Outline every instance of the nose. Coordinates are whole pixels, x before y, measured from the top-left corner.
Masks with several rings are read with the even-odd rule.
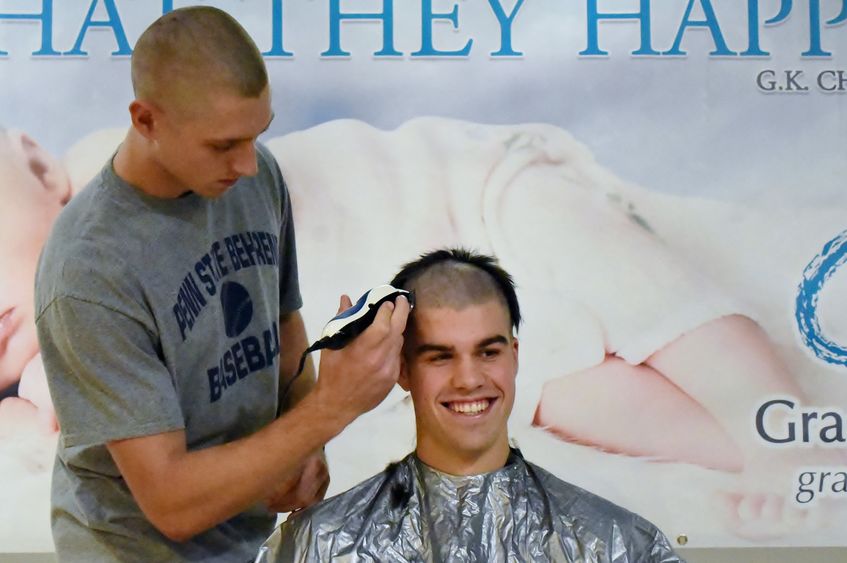
[[[475,389],[483,385],[485,380],[485,376],[481,368],[470,359],[462,359],[461,361],[455,362],[452,375],[452,381],[453,387],[457,389],[470,390]]]
[[[253,176],[257,174],[258,170],[257,158],[255,144],[252,140],[251,142],[246,142],[234,152],[233,160],[231,162],[231,167],[238,176]]]

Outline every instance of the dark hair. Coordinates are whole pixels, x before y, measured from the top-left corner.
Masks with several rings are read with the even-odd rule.
[[[416,279],[432,267],[450,262],[466,265],[483,271],[489,276],[504,299],[508,309],[511,323],[516,332],[521,322],[520,309],[512,276],[501,267],[495,257],[483,254],[465,248],[458,247],[435,250],[421,255],[418,259],[405,264],[389,284],[400,289],[410,289]]]

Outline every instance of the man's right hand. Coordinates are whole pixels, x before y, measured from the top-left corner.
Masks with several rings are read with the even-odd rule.
[[[398,379],[403,335],[410,307],[405,298],[399,297],[396,304],[386,303],[381,306],[372,325],[342,350],[322,352],[320,378],[314,388],[290,410],[262,429],[244,438],[218,446],[189,451],[184,429],[108,442],[107,447],[145,516],[166,536],[174,541],[184,541],[245,510],[277,489],[286,478],[302,471],[307,459],[360,414],[375,407],[388,393]],[[307,490],[323,479],[321,471],[310,472],[302,483]],[[313,498],[321,497],[324,492],[321,484]],[[342,309],[350,306],[350,298],[343,298]]]
[[[394,302],[386,302],[381,305],[372,324],[356,338],[340,350],[322,350],[318,380],[315,391],[322,397],[323,404],[337,405],[338,411],[347,414],[350,420],[376,407],[389,393],[399,377],[401,351],[403,343],[403,335],[410,310],[409,302],[403,295]],[[340,302],[339,313],[353,306],[349,296],[343,295]]]

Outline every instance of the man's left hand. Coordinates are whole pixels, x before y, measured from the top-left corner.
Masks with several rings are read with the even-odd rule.
[[[301,471],[281,483],[267,500],[268,509],[275,512],[294,512],[310,506],[323,499],[329,485],[330,479],[325,455],[322,450],[309,456],[301,467]]]

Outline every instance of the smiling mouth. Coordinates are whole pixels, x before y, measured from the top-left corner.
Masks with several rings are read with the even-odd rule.
[[[473,401],[452,402],[442,403],[449,410],[457,414],[465,416],[473,416],[481,414],[489,410],[494,401],[493,399],[482,399]]]

